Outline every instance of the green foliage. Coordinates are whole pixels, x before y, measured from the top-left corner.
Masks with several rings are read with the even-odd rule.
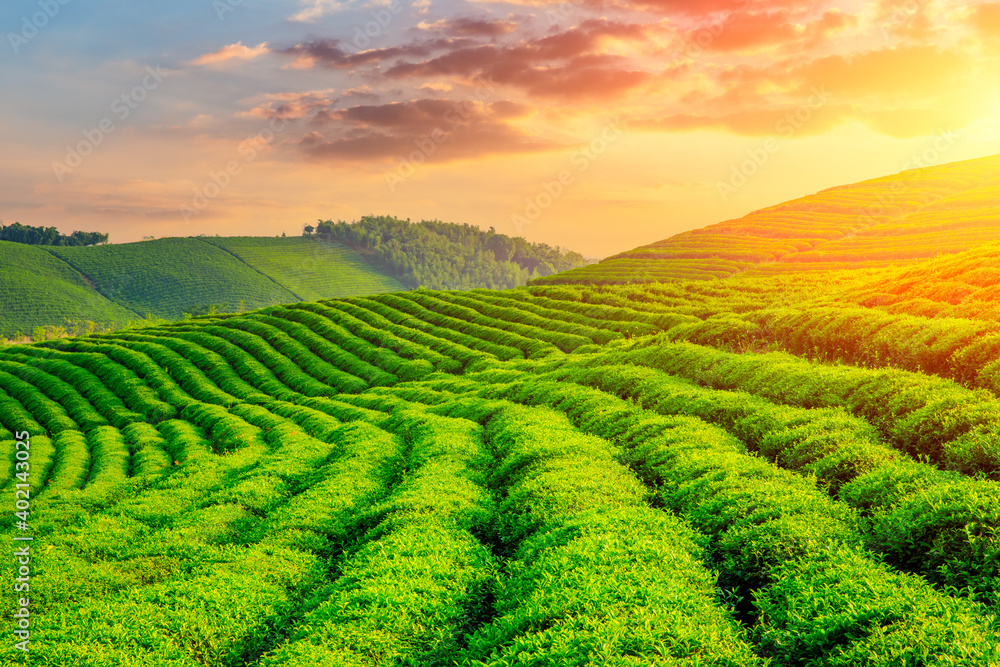
[[[444,664],[459,648],[459,639],[482,604],[494,567],[489,551],[469,531],[491,513],[491,497],[475,480],[475,467],[484,463],[480,430],[467,421],[408,414],[396,415],[390,427],[406,433],[414,452],[407,466],[414,471],[380,507],[381,521],[363,538],[365,543],[344,562],[339,580],[315,594],[316,603],[296,633],[262,661],[264,665],[404,663]]]
[[[11,226],[0,224],[0,241],[5,241],[31,245],[66,246],[89,246],[108,243],[108,233],[75,231],[68,235],[60,234],[56,227],[35,227],[14,222]]]
[[[530,277],[561,271],[584,265],[582,256],[540,243],[530,243],[519,237],[510,238],[491,229],[486,233],[473,226],[430,221],[412,223],[387,216],[366,216],[352,223],[320,221],[315,233],[321,238],[333,240],[351,247],[409,288],[424,287],[431,289],[513,288],[525,284]]]
[[[638,660],[643,664],[667,665],[683,659],[695,664],[757,665],[763,662],[752,653],[733,620],[715,604],[712,578],[699,561],[701,548],[695,535],[681,522],[645,506],[643,485],[625,468],[613,460],[611,448],[603,440],[578,433],[562,415],[545,410],[506,407],[490,420],[487,432],[500,464],[491,471],[491,485],[508,489],[498,512],[502,525],[496,536],[517,553],[510,578],[497,595],[497,618],[470,638],[467,659],[487,665],[536,664],[587,665],[596,663],[622,665]]]
[[[496,386],[484,393],[559,406],[582,428],[614,439],[621,447],[621,455],[653,486],[664,503],[709,538],[708,548],[721,569],[720,583],[733,591],[744,614],[755,621],[752,633],[759,650],[781,660],[780,664],[883,665],[914,664],[981,664],[997,658],[996,618],[980,606],[945,596],[918,578],[898,574],[861,551],[862,523],[846,509],[824,497],[807,479],[798,478],[746,453],[742,444],[723,431],[691,417],[663,418],[601,392],[544,380],[529,379]]]

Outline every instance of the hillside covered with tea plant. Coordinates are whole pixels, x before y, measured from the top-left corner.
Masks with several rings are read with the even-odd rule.
[[[210,312],[235,312],[278,304],[400,291],[421,286],[452,289],[509,288],[524,285],[532,278],[585,264],[580,254],[464,225],[434,221],[412,223],[388,217],[367,216],[352,223],[320,223],[315,234],[311,225],[302,237],[209,237],[169,238],[132,243],[87,247],[62,244],[54,227],[52,241],[38,246],[0,240],[0,337],[17,338],[33,335],[36,340],[121,327],[157,319],[174,320]]]
[[[31,535],[31,653],[0,647],[3,664],[172,665],[581,665],[799,666],[987,665],[1000,661],[1000,541],[1000,344],[996,319],[895,312],[868,299],[873,288],[904,292],[911,277],[902,272],[873,287],[853,271],[627,286],[542,286],[503,291],[415,291],[309,302],[1,350],[0,360],[0,489],[28,491],[31,510],[1,517],[2,538]],[[988,282],[974,265],[995,250],[969,253],[969,274]],[[19,603],[7,588],[3,616],[11,619]],[[926,275],[955,270],[942,259]]]
[[[1000,238],[1000,155],[985,158],[909,170],[893,175],[838,187],[753,212],[745,216],[684,233],[610,257],[599,263],[539,279],[536,284],[617,284],[696,279],[713,279],[748,271],[771,273],[879,268],[891,265],[903,265],[940,255],[961,252]]]

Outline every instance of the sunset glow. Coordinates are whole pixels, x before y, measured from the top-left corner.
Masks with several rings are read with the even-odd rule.
[[[371,213],[473,224],[602,257],[832,186],[914,168],[1000,153],[1000,3],[969,4],[942,0],[819,1],[761,0],[629,0],[584,2],[427,0],[411,2],[183,0],[167,4],[18,0],[0,8],[4,39],[0,84],[5,92],[0,135],[0,220],[110,233],[112,242],[187,235],[294,235],[318,219],[353,219]]]

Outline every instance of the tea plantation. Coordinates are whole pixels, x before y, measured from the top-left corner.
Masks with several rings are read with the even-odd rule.
[[[895,289],[906,302],[907,273],[875,277],[846,273],[736,277],[722,280],[622,286],[547,285],[503,291],[411,291],[298,303],[151,327],[0,349],[0,532],[12,555],[5,556],[5,586],[0,664],[117,666],[514,665],[915,667],[1000,665],[1000,352],[1000,323],[960,310],[940,319],[872,299]],[[985,291],[1000,282],[977,270],[987,248],[968,255],[963,265]]]
[[[689,231],[611,257],[601,262],[537,279],[537,284],[622,284],[654,281],[711,279],[748,271],[775,274],[852,269],[877,269],[893,265],[902,266],[948,253],[957,253],[996,240],[1000,208],[1000,155],[966,161],[919,168],[862,182],[834,187],[814,194],[749,213],[744,217]]]

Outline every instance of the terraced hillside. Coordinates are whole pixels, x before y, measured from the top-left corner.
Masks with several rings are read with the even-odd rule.
[[[67,320],[87,320],[111,328],[147,318],[180,319],[184,313],[196,313],[212,306],[225,312],[284,303],[403,290],[403,285],[364,262],[357,254],[342,245],[311,238],[206,237],[169,239],[93,247],[31,246],[0,241],[0,297],[4,306],[0,313],[0,336],[13,336],[17,331],[28,334],[37,326],[63,326]]]
[[[46,247],[48,251],[88,277],[102,295],[136,313],[176,319],[193,306],[213,304],[236,304],[242,298],[254,307],[297,300],[293,294],[262,273],[221,249],[198,238],[170,238],[147,242],[91,247]]]
[[[806,275],[621,287],[549,286],[498,292],[408,292],[271,307],[256,312],[4,349],[0,358],[0,483],[11,504],[18,489],[29,509],[1,515],[2,539],[31,536],[29,579],[31,652],[25,655],[7,641],[0,649],[3,665],[581,665],[800,666],[990,665],[1000,661],[1000,397],[1000,386],[980,372],[1000,362],[995,321],[929,319],[846,303],[843,309],[893,319],[852,347],[839,311],[799,329],[791,310],[820,298],[822,288],[854,289],[853,277]],[[9,620],[22,606],[7,586],[2,614]],[[934,334],[920,340],[901,332],[918,324]]]
[[[406,288],[397,280],[376,271],[355,252],[339,243],[325,242],[315,238],[287,238],[243,237],[209,238],[203,239],[229,252],[293,294],[297,301],[311,301],[326,298],[367,295],[393,291],[402,291]]]
[[[833,188],[751,213],[746,216],[691,231],[608,258],[602,262],[535,280],[535,284],[618,284],[642,282],[717,278],[750,270],[773,273],[883,267],[963,251],[996,240],[1000,234],[1000,155],[986,158],[905,171],[895,175]]]
[[[29,334],[34,327],[54,323],[62,324],[74,320],[87,320],[123,324],[140,318],[133,312],[108,300],[90,286],[83,275],[41,248],[15,243],[0,241],[0,336],[14,336],[18,333]]]

